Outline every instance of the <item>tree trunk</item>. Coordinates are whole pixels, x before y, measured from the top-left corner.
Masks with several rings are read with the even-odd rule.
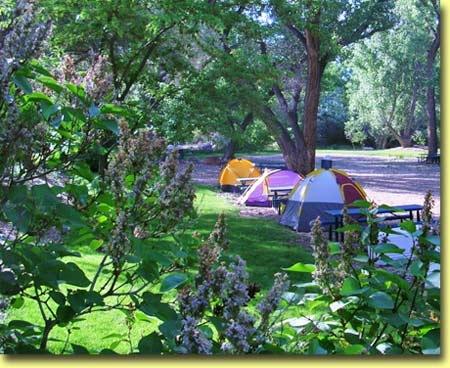
[[[385,149],[387,145],[388,141],[388,137],[380,134],[379,136],[375,137],[375,144],[377,149]]]
[[[402,148],[405,148],[412,147],[412,140],[411,136],[401,135],[403,136],[398,136],[397,139],[399,142]]]
[[[232,138],[231,137],[229,141],[227,144],[224,149],[224,152],[221,159],[222,162],[227,162],[233,158],[235,157],[235,153],[237,148],[237,145],[234,139]]]
[[[298,143],[291,138],[287,129],[283,126],[269,107],[265,106],[261,110],[259,116],[266,126],[271,135],[273,136],[281,150],[286,166],[291,170],[303,175],[308,174],[311,170],[304,144],[302,134],[297,138],[301,141]]]
[[[428,51],[427,55],[427,59],[426,70],[428,82],[427,93],[427,103],[428,125],[427,129],[428,137],[428,154],[429,156],[437,154],[438,147],[437,132],[436,105],[435,99],[434,76],[434,61],[438,50],[440,46],[440,17],[439,19],[436,35]]]
[[[428,87],[427,92],[427,102],[428,124],[427,130],[428,136],[428,154],[429,156],[437,154],[438,147],[437,136],[437,126],[435,106],[435,98],[434,93],[435,95],[434,87]]]
[[[317,128],[317,117],[320,95],[320,84],[323,71],[326,63],[321,61],[319,53],[320,49],[319,37],[315,35],[307,29],[305,33],[307,52],[307,81],[305,91],[303,122],[303,131],[307,161],[306,165],[307,169],[306,172],[302,172],[302,174],[306,174],[315,169],[316,132]]]

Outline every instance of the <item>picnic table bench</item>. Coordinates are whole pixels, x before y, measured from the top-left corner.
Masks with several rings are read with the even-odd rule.
[[[430,155],[423,153],[425,154],[420,154],[417,158],[417,159],[419,163],[436,164],[440,164],[440,154]]]
[[[416,221],[420,223],[420,213],[423,208],[423,205],[412,204],[410,205],[403,205],[393,206],[390,208],[379,208],[377,214],[391,214],[383,219],[386,221],[395,220],[403,221],[405,219],[414,220],[414,211],[416,214]],[[341,209],[334,210],[326,210],[325,213],[334,219],[331,221],[322,223],[323,225],[327,225],[329,228],[329,240],[332,240],[333,231],[335,234],[335,240],[338,240],[339,236],[337,229],[343,226],[343,218]],[[360,208],[349,208],[347,212],[355,221],[362,222],[366,221],[365,215],[362,213]],[[341,233],[341,240],[343,240],[343,233]]]

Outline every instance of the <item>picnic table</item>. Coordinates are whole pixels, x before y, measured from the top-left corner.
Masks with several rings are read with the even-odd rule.
[[[244,177],[240,178],[237,178],[237,179],[243,187],[244,186],[248,186],[252,184],[257,180],[260,178],[258,177]]]
[[[284,169],[282,170],[287,169],[287,168],[286,164],[282,163],[275,163],[271,162],[267,163],[261,162],[255,162],[255,166],[259,169]]]
[[[423,208],[423,205],[413,204],[408,205],[403,205],[393,206],[390,208],[379,208],[377,214],[392,214],[384,219],[387,221],[392,220],[398,220],[402,221],[406,219],[414,220],[414,211],[416,214],[416,221],[420,223],[420,213]],[[343,226],[343,222],[342,209],[337,209],[333,210],[329,210],[323,211],[327,214],[332,217],[333,217],[333,221],[322,223],[329,226],[329,240],[332,240],[333,228],[334,226],[335,240],[338,240],[339,233],[335,230]],[[356,219],[357,221],[365,219],[364,214],[362,213],[360,208],[350,208],[347,210],[347,214]],[[341,240],[343,237],[343,232],[341,235]],[[408,214],[401,214],[406,213]]]
[[[281,213],[281,205],[282,203],[286,203],[288,199],[288,197],[294,186],[290,185],[292,186],[285,186],[269,187],[269,191],[268,196],[271,201],[272,199],[272,207],[277,209],[278,214],[280,215]]]
[[[430,155],[429,155],[425,153],[423,154],[419,154],[419,157],[418,155],[417,159],[419,163],[436,164],[440,164],[440,154]]]

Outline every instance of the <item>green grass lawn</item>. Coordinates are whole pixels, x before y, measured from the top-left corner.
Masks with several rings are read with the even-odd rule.
[[[296,262],[312,263],[312,255],[298,244],[295,233],[272,220],[260,218],[240,218],[238,208],[220,196],[214,189],[205,186],[197,187],[197,197],[195,204],[198,214],[192,230],[187,231],[186,236],[190,236],[193,230],[198,231],[205,237],[209,234],[221,212],[225,213],[228,226],[228,236],[230,240],[230,248],[227,253],[231,255],[238,254],[247,261],[249,275],[252,282],[256,282],[262,289],[260,296],[271,287],[274,273],[281,271],[281,267],[288,267]],[[86,316],[84,321],[77,322],[70,338],[70,342],[76,344],[88,347],[89,351],[99,351],[105,348],[109,348],[114,339],[103,339],[106,335],[126,332],[125,315],[119,311],[93,313]],[[8,316],[9,320],[19,319],[42,324],[37,305],[31,301],[26,301],[21,309],[11,309]],[[101,258],[99,254],[92,251],[87,247],[81,248],[82,258],[71,258],[85,271],[87,276],[92,278]],[[157,326],[158,322],[154,319],[152,322],[138,321],[133,328],[131,338],[135,346],[141,337],[153,331]],[[60,353],[67,335],[66,329],[57,327],[51,333],[49,347],[53,353]],[[290,274],[292,283],[307,280],[308,274]],[[123,342],[113,350],[125,354],[129,352],[127,344]],[[163,242],[175,242],[164,238]],[[257,297],[252,305],[258,301]]]

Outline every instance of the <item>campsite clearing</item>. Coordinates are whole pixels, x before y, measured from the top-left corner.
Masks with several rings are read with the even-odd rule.
[[[422,203],[424,195],[429,189],[432,193],[435,203],[433,214],[438,217],[440,216],[440,167],[436,165],[419,164],[415,158],[405,159],[395,159],[371,156],[356,156],[340,155],[338,151],[333,151],[333,154],[328,154],[333,161],[333,167],[347,172],[350,176],[361,184],[370,199],[380,204],[397,205],[415,203]],[[196,183],[217,186],[217,179],[221,167],[217,165],[205,165],[200,162],[195,164],[193,178]],[[278,163],[282,162],[282,156],[279,154],[248,156],[248,158],[256,162],[271,162]],[[246,208],[242,210],[247,215],[253,211],[258,214],[268,212],[268,216],[277,215],[271,210]],[[319,153],[316,163],[316,167],[320,167],[320,160],[325,156]]]

